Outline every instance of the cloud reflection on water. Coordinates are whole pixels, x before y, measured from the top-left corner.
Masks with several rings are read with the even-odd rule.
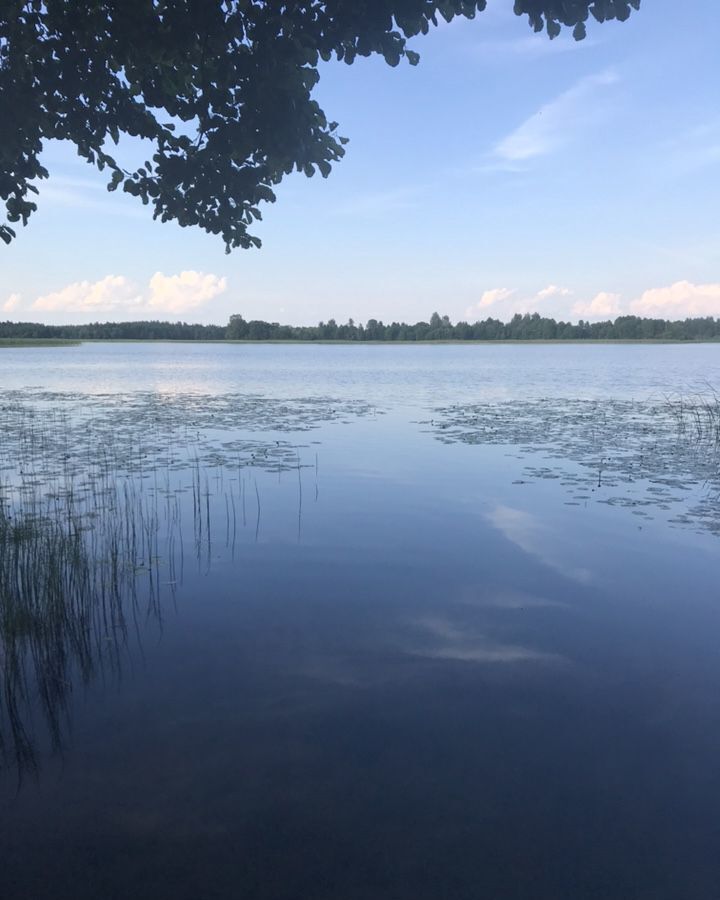
[[[412,654],[434,659],[487,664],[498,663],[502,664],[524,662],[559,662],[564,660],[560,656],[518,644],[507,644],[496,640],[483,633],[474,631],[467,627],[460,627],[448,617],[432,615],[416,619],[413,624],[420,631],[427,646],[413,648]]]
[[[569,579],[585,584],[591,583],[594,575],[588,568],[571,566],[567,559],[562,558],[561,550],[567,546],[567,537],[556,533],[552,527],[545,523],[537,516],[527,511],[500,504],[486,515],[487,520],[510,541],[526,553]]]

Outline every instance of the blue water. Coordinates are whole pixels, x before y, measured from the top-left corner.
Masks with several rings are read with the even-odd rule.
[[[76,348],[3,350],[0,354],[0,402],[111,415],[134,394],[174,400],[244,395],[283,403],[311,398],[323,410],[308,430],[274,430],[255,417],[192,426],[217,445],[242,438],[291,443],[298,467],[234,466],[231,452],[201,477],[207,526],[198,540],[187,490],[181,497],[183,559],[173,579],[160,559],[159,603],[123,637],[121,666],[68,678],[60,744],[50,741],[37,696],[22,707],[32,738],[35,768],[21,772],[10,752],[0,776],[0,898],[246,899],[462,898],[704,900],[720,895],[720,605],[717,586],[720,538],[713,529],[713,484],[694,478],[686,455],[657,485],[647,471],[632,484],[593,473],[595,446],[545,449],[540,435],[490,442],[442,439],[447,408],[542,401],[562,410],[571,401],[650,403],[720,387],[720,346],[304,346],[87,344]],[[702,501],[704,516],[681,516]]]

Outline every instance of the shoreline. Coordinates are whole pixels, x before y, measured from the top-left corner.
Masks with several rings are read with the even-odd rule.
[[[0,338],[0,349],[38,347],[75,347],[85,344],[171,344],[234,345],[311,346],[316,345],[329,346],[446,346],[561,345],[697,345],[720,344],[720,338],[696,339],[595,339],[591,338],[553,339],[511,339],[489,340],[476,339],[466,340],[461,339],[404,341],[362,340],[342,340],[320,339],[314,340],[238,339],[216,340],[210,339],[160,338]]]
[[[664,344],[681,345],[710,344],[720,344],[720,339],[691,340],[669,339],[552,339],[455,340],[383,341],[364,340],[362,341],[321,339],[315,340],[274,340],[232,339],[222,340],[157,338],[153,339],[126,338],[108,339],[100,338],[76,340],[72,343],[91,343],[95,344],[116,343],[124,344],[131,343],[141,344],[152,343],[186,344],[245,345],[297,345],[310,346],[314,345],[333,346],[428,346],[439,345],[446,346],[481,345],[485,346],[520,345],[618,345]]]

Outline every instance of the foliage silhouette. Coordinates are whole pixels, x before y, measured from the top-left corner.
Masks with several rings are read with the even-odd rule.
[[[327,177],[333,164],[343,158],[345,141],[311,94],[319,79],[319,63],[334,58],[349,64],[359,56],[381,55],[389,65],[419,62],[418,54],[407,47],[407,39],[427,33],[439,18],[473,17],[485,8],[487,0],[301,0],[292,4],[275,0],[94,0],[82,4],[71,0],[6,0],[0,7],[0,122],[4,123],[0,152],[0,198],[5,204],[8,225],[0,223],[0,238],[8,244],[15,236],[14,223],[25,224],[36,209],[37,181],[49,176],[39,157],[47,139],[70,140],[86,161],[109,173],[108,190],[122,189],[153,207],[153,218],[198,226],[223,238],[227,249],[261,245],[249,228],[261,217],[260,204],[275,201],[274,186],[294,170]],[[581,40],[590,14],[598,21],[626,19],[641,0],[515,0],[515,14],[526,17],[535,32],[545,29],[552,40],[565,25]],[[124,167],[112,146],[127,137],[145,140],[149,159],[133,170]]]

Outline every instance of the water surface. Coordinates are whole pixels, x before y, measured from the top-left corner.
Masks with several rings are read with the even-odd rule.
[[[0,482],[5,512],[19,522],[28,511],[65,529],[70,507],[79,527],[73,565],[86,579],[62,582],[77,602],[53,612],[52,628],[41,628],[34,608],[5,603],[0,660],[4,668],[0,786],[0,896],[11,898],[478,898],[710,898],[720,894],[720,691],[716,451],[709,419],[700,418],[698,401],[720,385],[720,347],[713,345],[345,346],[88,344],[75,348],[5,350],[0,358]],[[19,594],[46,589],[37,571]],[[40,547],[22,535],[13,546]]]

